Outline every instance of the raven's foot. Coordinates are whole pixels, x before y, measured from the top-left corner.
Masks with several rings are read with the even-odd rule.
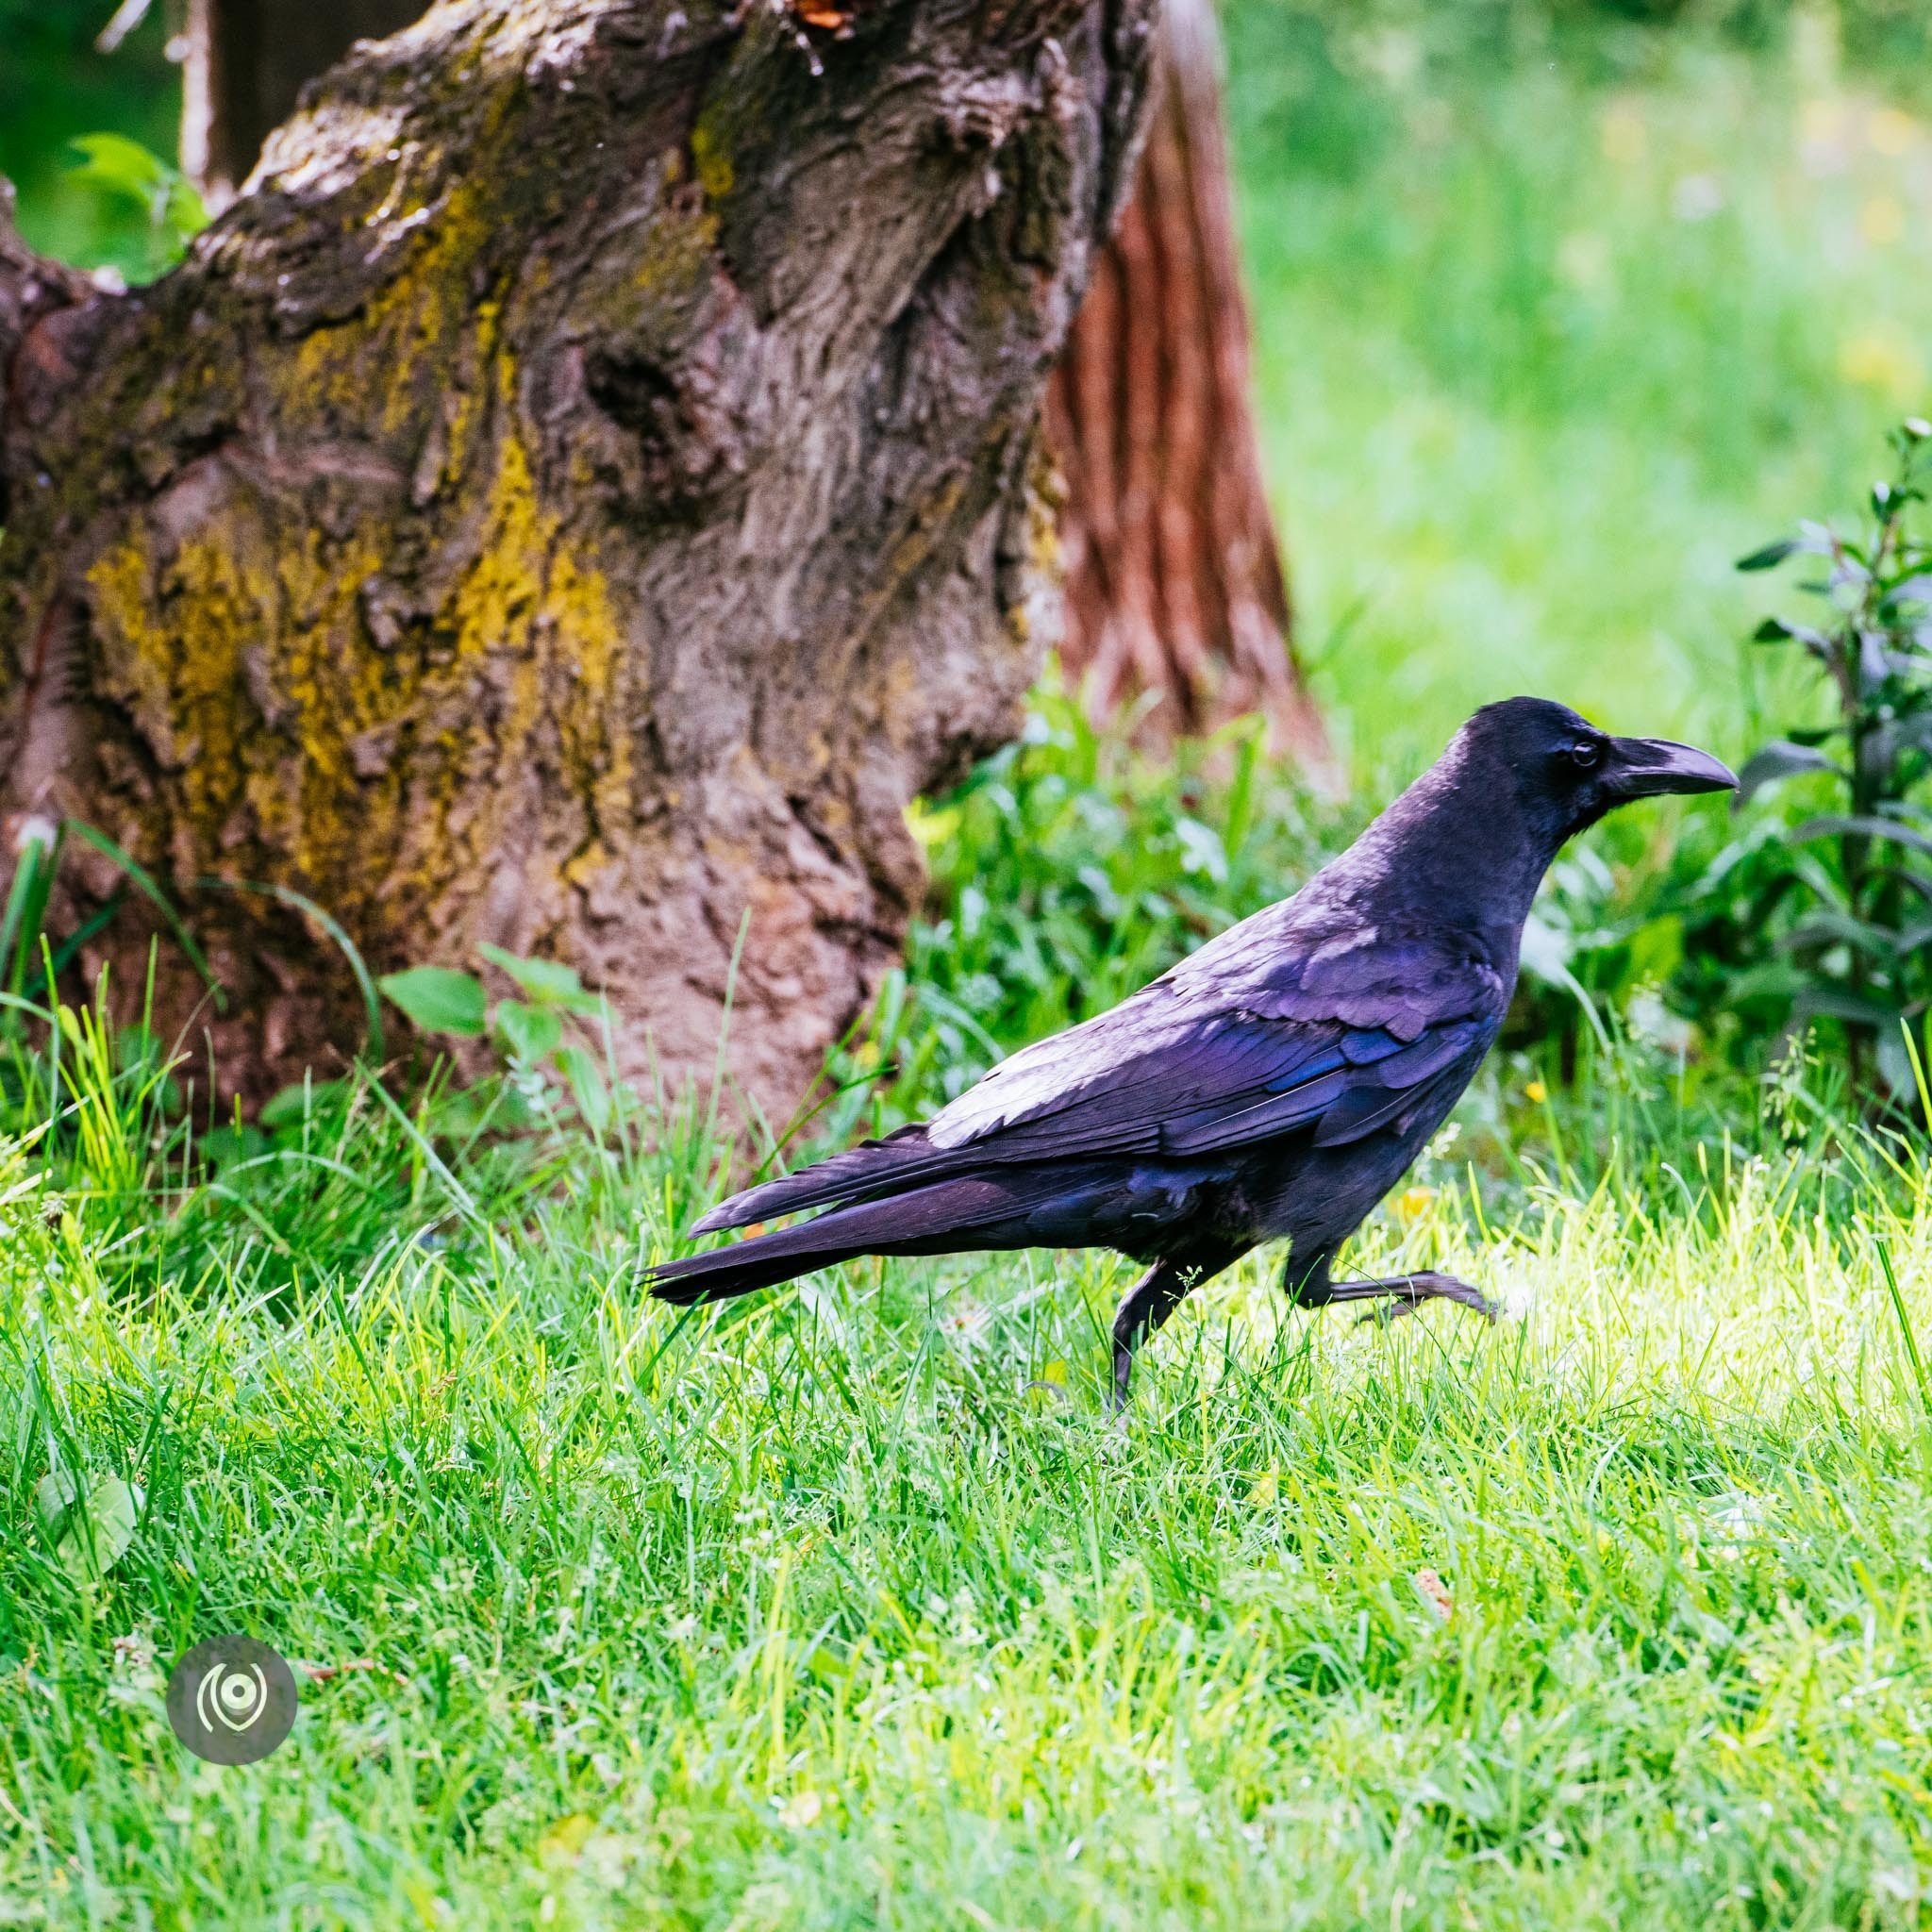
[[[1363,1281],[1330,1284],[1324,1297],[1324,1302],[1380,1300],[1388,1305],[1370,1311],[1359,1320],[1385,1324],[1413,1313],[1425,1300],[1445,1299],[1465,1306],[1492,1322],[1499,1320],[1504,1310],[1470,1283],[1436,1271],[1423,1271],[1408,1274]]]
[[[1167,1257],[1156,1262],[1122,1299],[1113,1326],[1113,1375],[1110,1412],[1118,1420],[1127,1408],[1135,1354],[1147,1336],[1159,1330],[1187,1293],[1239,1257],[1241,1248],[1203,1248],[1179,1257]]]
[[[1119,1308],[1113,1329],[1113,1374],[1108,1409],[1110,1420],[1124,1426],[1130,1397],[1131,1377],[1136,1355],[1144,1337],[1161,1326],[1185,1291],[1167,1263],[1157,1263],[1126,1294]]]

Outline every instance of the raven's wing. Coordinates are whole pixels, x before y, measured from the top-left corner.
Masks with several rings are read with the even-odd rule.
[[[1425,1086],[1464,1058],[1485,1051],[1507,1007],[1509,988],[1490,962],[1427,939],[1405,942],[1358,927],[1289,958],[1253,948],[1229,948],[1224,941],[1247,935],[1240,926],[1114,1009],[1013,1055],[925,1124],[926,1144],[998,1161],[1104,1155],[1195,1155],[1266,1138],[1320,1121],[1351,1094],[1393,1094]],[[1338,1122],[1332,1140],[1357,1138]]]
[[[1375,1132],[1451,1079],[1465,1081],[1496,1034],[1510,990],[1492,963],[1429,940],[1391,941],[1359,927],[1284,958],[1279,946],[1229,946],[1267,915],[1229,933],[1108,1013],[1016,1053],[923,1126],[912,1126],[732,1198],[697,1224],[702,1233],[815,1207],[876,1199],[949,1175],[1020,1163],[1109,1158],[1192,1158],[1312,1126],[1319,1144],[1339,1144]]]

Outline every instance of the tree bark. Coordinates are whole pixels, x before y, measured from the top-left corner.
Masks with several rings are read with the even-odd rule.
[[[1155,741],[1205,733],[1243,712],[1264,713],[1273,747],[1324,769],[1327,746],[1291,648],[1290,608],[1250,406],[1248,335],[1219,100],[1220,53],[1210,0],[1167,0],[1158,40],[1158,102],[1129,205],[1098,266],[1048,399],[1049,434],[1068,486],[1060,525],[1068,561],[1063,663],[1100,716],[1145,695],[1142,728]]]
[[[665,0],[448,0],[401,35],[357,48],[270,141],[253,182],[167,278],[117,299],[72,285],[15,249],[0,261],[0,800],[9,835],[31,814],[85,817],[170,884],[229,993],[224,1013],[201,1012],[221,1074],[256,1096],[357,1045],[360,1010],[345,974],[280,902],[202,880],[299,891],[340,920],[377,971],[424,960],[473,965],[478,941],[570,961],[612,1003],[624,1072],[709,1073],[728,1002],[731,1071],[769,1110],[788,1110],[895,957],[924,877],[902,808],[1010,736],[1051,626],[1054,544],[1037,435],[1041,391],[1132,170],[1148,87],[1149,0],[884,0],[843,21]],[[142,984],[149,930],[125,909],[86,955],[125,991]],[[163,945],[158,1019],[179,1026],[201,998],[188,965]],[[64,917],[80,919],[109,881],[80,873]]]
[[[324,4],[291,4],[291,0],[188,0],[182,165],[199,183],[210,207],[224,207],[251,170],[269,134],[294,111],[302,86],[333,66],[358,39],[380,39],[413,24],[425,11],[428,0],[324,0]]]
[[[1271,745],[1325,773],[1329,751],[1292,653],[1290,602],[1264,485],[1250,402],[1248,334],[1220,107],[1220,48],[1210,0],[1167,0],[1156,69],[1158,108],[1121,228],[1106,249],[1049,393],[1050,440],[1069,483],[1060,533],[1070,560],[1063,660],[1102,717],[1150,692],[1142,733],[1155,741],[1208,732],[1232,717],[1257,710],[1267,718]],[[293,109],[302,86],[362,39],[395,32],[421,16],[424,0],[345,0],[323,9],[293,0],[191,0],[187,98],[208,102],[207,117],[186,126],[183,156],[216,206],[246,176],[268,132]]]

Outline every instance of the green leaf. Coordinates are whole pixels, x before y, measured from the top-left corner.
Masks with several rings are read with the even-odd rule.
[[[1795,624],[1777,617],[1772,617],[1764,620],[1753,633],[1753,641],[1758,642],[1797,641],[1821,661],[1828,661],[1835,648],[1829,636],[1813,627]]]
[[[202,1136],[199,1142],[200,1151],[213,1168],[218,1172],[258,1158],[268,1151],[270,1144],[267,1135],[258,1126],[244,1124],[241,1125],[226,1125],[210,1130]]]
[[[64,1530],[68,1513],[79,1492],[79,1486],[70,1474],[60,1471],[51,1471],[38,1481],[35,1488],[35,1500],[43,1531],[51,1541],[57,1541]]]
[[[208,225],[209,217],[202,196],[182,172],[139,142],[114,132],[98,132],[78,137],[72,144],[84,158],[71,170],[71,177],[139,206],[152,223],[168,232],[180,245]]]
[[[1740,808],[1758,791],[1772,782],[1801,774],[1826,772],[1842,777],[1847,775],[1836,762],[1819,750],[1785,739],[1768,743],[1747,760],[1739,773],[1739,788],[1734,808]]]
[[[1895,1033],[1904,1016],[1896,1006],[1845,990],[1811,985],[1800,991],[1793,1005],[1797,1016],[1820,1015],[1876,1028],[1884,1032]]]
[[[1759,572],[1774,568],[1801,548],[1800,541],[1787,538],[1769,544],[1739,560],[1735,567],[1741,572]]]
[[[36,1503],[45,1531],[59,1562],[77,1586],[98,1582],[117,1563],[131,1542],[143,1502],[142,1491],[115,1475],[100,1476],[84,1486],[69,1472],[56,1470],[43,1476],[36,1486]]]
[[[382,992],[423,1032],[475,1038],[484,1033],[488,1005],[484,987],[474,975],[450,968],[424,966],[382,976],[377,983]]]
[[[1932,837],[1883,818],[1863,816],[1830,816],[1815,817],[1796,826],[1789,836],[1792,843],[1804,843],[1815,839],[1829,837],[1861,836],[1894,843],[1925,853],[1932,853]]]
[[[503,971],[534,1004],[582,1013],[593,1013],[601,1010],[601,997],[587,991],[575,969],[559,962],[522,958],[486,942],[477,949],[484,958]]]
[[[557,1050],[561,1039],[561,1019],[553,1008],[528,1006],[514,1000],[499,1001],[491,1017],[495,1035],[511,1058],[527,1065],[537,1065]]]
[[[98,132],[77,137],[71,144],[83,158],[70,170],[73,179],[92,183],[141,204],[152,212],[165,193],[174,170],[157,155],[139,142],[114,132]]]
[[[1824,949],[1836,944],[1844,944],[1883,960],[1891,957],[1898,949],[1897,937],[1883,927],[1875,926],[1848,913],[1827,908],[1811,912],[1774,942],[1777,950],[1795,953]]]
[[[594,1132],[601,1134],[608,1127],[612,1113],[611,1096],[596,1057],[584,1047],[567,1043],[557,1051],[556,1059],[586,1124]]]
[[[1793,999],[1806,984],[1804,973],[1788,961],[1778,960],[1749,968],[1729,983],[1728,1003],[1735,1008],[1756,1001],[1773,1002],[1782,1005]]]

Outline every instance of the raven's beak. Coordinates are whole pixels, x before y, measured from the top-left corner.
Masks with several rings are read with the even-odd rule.
[[[1739,779],[1724,763],[1694,747],[1665,740],[1624,738],[1613,741],[1606,778],[1620,799],[1632,799],[1666,793],[1697,793],[1737,789]]]

